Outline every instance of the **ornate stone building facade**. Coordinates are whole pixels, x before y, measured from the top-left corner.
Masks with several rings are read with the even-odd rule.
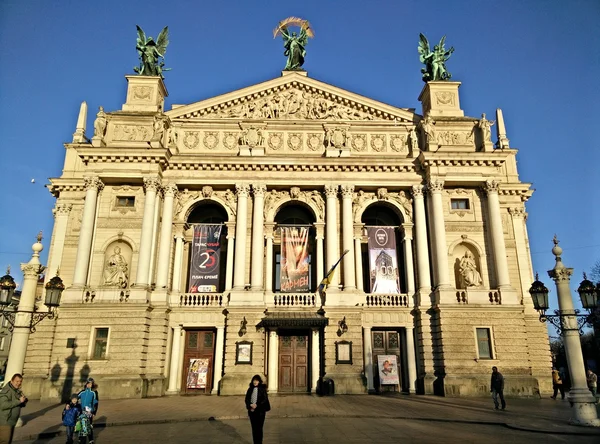
[[[281,77],[207,100],[163,110],[167,90],[159,77],[128,76],[127,100],[120,111],[97,113],[91,142],[85,136],[85,105],[72,142],[67,144],[63,175],[52,179],[49,188],[57,199],[48,273],[51,277],[59,266],[66,286],[58,319],[42,322],[30,340],[25,366],[28,396],[53,400],[91,374],[102,387],[103,397],[139,397],[183,393],[243,394],[252,374],[264,374],[271,392],[316,392],[321,377],[334,380],[336,394],[391,390],[467,396],[487,394],[491,365],[497,365],[505,376],[508,395],[531,395],[548,391],[551,361],[545,326],[539,322],[527,290],[533,280],[524,203],[533,194],[529,184],[519,181],[515,150],[510,148],[500,111],[497,117],[498,143],[491,142],[490,120],[465,116],[459,105],[459,82],[428,82],[421,93],[422,113],[381,103],[312,79],[303,72],[284,72]],[[212,292],[190,286],[195,227],[208,224],[221,227],[215,259]],[[287,292],[281,277],[285,254],[282,236],[284,227],[305,228],[307,259],[304,291]],[[397,238],[391,250],[370,263],[370,228],[384,227]],[[384,385],[378,358],[394,356],[399,385]],[[397,276],[396,286],[386,292],[372,290],[380,266]],[[316,290],[325,274],[347,249],[324,298]]]

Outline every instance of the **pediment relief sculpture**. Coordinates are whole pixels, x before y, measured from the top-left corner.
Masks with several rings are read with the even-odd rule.
[[[293,187],[288,191],[284,191],[272,190],[265,194],[264,207],[265,220],[267,220],[267,214],[269,214],[273,208],[277,207],[282,200],[296,200],[304,202],[308,204],[316,210],[316,214],[317,220],[324,220],[325,204],[321,192],[315,190],[307,191],[303,191],[298,187]]]
[[[372,192],[365,192],[364,190],[360,190],[354,194],[353,203],[353,219],[357,222],[358,212],[362,209],[364,209],[366,202],[376,200],[392,201],[401,206],[407,219],[405,222],[412,222],[413,216],[413,212],[412,199],[408,197],[405,191],[401,190],[397,192],[390,192],[385,188],[379,188],[376,193]]]
[[[212,199],[216,196],[224,204],[232,215],[235,216],[237,204],[237,198],[234,192],[230,190],[220,191],[214,191],[211,186],[206,185],[202,187],[201,191],[191,191],[187,188],[178,193],[175,208],[175,216],[179,217],[184,209],[192,202],[204,199]]]

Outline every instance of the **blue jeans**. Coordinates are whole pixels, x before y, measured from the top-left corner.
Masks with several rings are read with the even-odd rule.
[[[67,442],[68,444],[72,444],[73,442],[73,438],[75,426],[65,426],[66,428]]]
[[[502,409],[505,409],[506,405],[502,390],[498,390],[494,389],[492,391],[492,398],[494,402],[495,408],[498,409],[499,405],[498,401],[498,397],[500,398]]]

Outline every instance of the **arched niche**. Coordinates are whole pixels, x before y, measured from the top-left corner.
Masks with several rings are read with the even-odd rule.
[[[458,289],[484,289],[485,285],[482,262],[483,253],[478,244],[470,240],[462,239],[460,241],[456,241],[450,246],[449,253],[453,266],[455,286]]]
[[[220,196],[214,193],[209,197],[201,197],[195,200],[191,199],[180,207],[177,212],[176,222],[184,223],[189,221],[190,216],[197,211],[198,208],[215,205],[221,208],[226,216],[225,222],[235,221],[235,214],[230,207],[230,204],[227,202]],[[232,204],[235,208],[235,203]]]
[[[101,286],[112,288],[128,288],[130,284],[131,269],[133,249],[130,243],[121,238],[108,244],[104,252],[103,269],[101,277]]]
[[[401,204],[394,199],[380,199],[376,197],[373,197],[361,199],[359,194],[355,200],[354,223],[360,223],[363,219],[364,213],[368,211],[368,209],[374,206],[377,208],[383,207],[391,209],[398,217],[398,227],[403,223],[412,221],[412,217]],[[365,196],[369,196],[368,192]]]
[[[298,198],[284,196],[274,202],[271,208],[268,209],[265,218],[265,222],[270,223],[282,223],[278,221],[279,215],[281,211],[288,207],[296,205],[299,207],[303,208],[310,213],[310,223],[318,222],[322,222],[324,208],[317,207],[316,202],[323,205],[322,199],[314,197],[313,199],[308,199],[303,195]]]
[[[186,222],[189,224],[215,224],[224,223],[229,220],[229,216],[224,206],[217,202],[209,199],[205,199],[200,201],[199,201],[191,208],[186,217]]]

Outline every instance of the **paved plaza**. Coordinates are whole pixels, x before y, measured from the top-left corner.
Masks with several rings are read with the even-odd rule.
[[[268,414],[265,429],[265,443],[305,443],[330,441],[352,443],[411,442],[504,442],[529,442],[533,439],[551,443],[591,443],[600,442],[600,430],[568,425],[571,410],[568,402],[548,399],[508,399],[507,411],[494,411],[491,399],[442,398],[427,396],[344,396],[322,397],[297,395],[271,397],[272,411]],[[186,396],[148,399],[106,400],[101,402],[95,429],[96,443],[131,442],[164,443],[186,443],[201,438],[203,443],[251,443],[251,433],[242,396]],[[23,411],[24,426],[15,430],[15,443],[61,443],[66,440],[60,422],[62,405],[48,404],[32,401]]]

